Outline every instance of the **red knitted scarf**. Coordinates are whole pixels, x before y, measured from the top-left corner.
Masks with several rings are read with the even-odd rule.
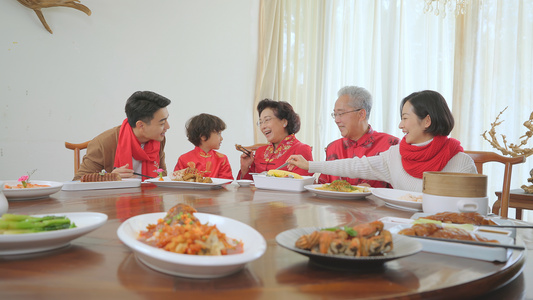
[[[446,165],[450,159],[458,153],[464,151],[458,140],[444,136],[435,136],[431,142],[424,146],[416,146],[408,144],[405,140],[405,137],[401,140],[399,149],[402,160],[402,164],[407,173],[416,178],[423,178],[423,172],[428,171],[441,171]]]
[[[160,158],[159,154],[160,148],[160,141],[151,140],[144,144],[144,150],[134,133],[126,118],[122,124],[119,134],[118,143],[115,155],[114,166],[117,168],[129,164],[130,169],[133,167],[132,158],[142,161],[142,174],[152,177],[157,175],[156,171],[159,163]],[[141,179],[144,181],[144,177]]]

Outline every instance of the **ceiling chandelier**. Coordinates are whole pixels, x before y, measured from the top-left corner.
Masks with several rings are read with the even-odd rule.
[[[424,0],[425,3],[424,8],[424,13],[429,13],[433,12],[436,16],[440,15],[444,18],[446,15],[446,10],[451,11],[455,11],[456,16],[460,15],[464,15],[466,11],[467,0]]]

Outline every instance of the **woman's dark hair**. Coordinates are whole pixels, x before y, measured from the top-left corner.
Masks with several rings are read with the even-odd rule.
[[[257,109],[260,117],[263,110],[270,108],[274,113],[277,118],[281,120],[285,119],[288,123],[286,127],[289,135],[297,133],[300,129],[300,119],[299,115],[295,112],[293,108],[288,102],[282,101],[276,101],[269,99],[262,99],[258,104]]]
[[[408,100],[413,107],[414,112],[420,120],[424,119],[429,114],[432,124],[424,131],[435,136],[439,135],[444,136],[448,136],[454,127],[454,118],[443,96],[439,92],[428,90],[413,93],[403,99],[400,108],[400,116],[404,105]]]
[[[130,96],[127,101],[125,106],[125,110],[128,122],[132,128],[136,128],[136,122],[140,120],[148,124],[149,124],[154,117],[155,112],[162,108],[168,106],[171,102],[170,100],[156,93],[148,91],[137,91]]]
[[[218,117],[213,115],[203,113],[189,119],[185,125],[187,138],[193,145],[197,146],[201,146],[202,137],[209,139],[213,132],[220,132],[226,129],[226,125],[224,121]]]

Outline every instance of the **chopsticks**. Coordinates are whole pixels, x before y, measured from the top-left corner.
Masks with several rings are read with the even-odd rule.
[[[250,157],[252,156],[252,152],[240,145],[237,144],[235,145],[237,150],[242,152],[248,156]]]
[[[486,242],[469,241],[463,240],[446,239],[429,237],[419,236],[405,235],[408,237],[438,241],[456,243],[466,244],[470,245],[481,246],[492,247],[503,248],[519,250],[525,250],[525,247],[521,246],[505,244],[492,243]]]
[[[276,168],[275,170],[278,170],[288,165],[290,163],[288,162],[285,163]]]
[[[144,177],[151,178],[152,179],[156,177],[153,177],[142,174],[134,172],[132,173],[135,175],[136,175]]]
[[[524,228],[533,229],[533,225],[477,225],[476,226],[480,227],[484,227],[501,228]]]

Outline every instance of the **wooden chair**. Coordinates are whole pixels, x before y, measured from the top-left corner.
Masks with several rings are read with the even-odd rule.
[[[478,173],[481,174],[483,173],[483,164],[489,162],[496,162],[503,163],[505,167],[503,178],[503,183],[501,201],[501,205],[498,200],[494,204],[492,208],[492,213],[498,214],[503,217],[507,218],[510,198],[510,190],[512,170],[512,166],[516,164],[525,163],[525,156],[512,157],[508,157],[500,155],[494,152],[484,151],[465,151],[465,153],[472,157],[476,166]]]
[[[257,143],[259,144],[255,144],[250,146],[244,146],[244,148],[250,151],[255,152],[259,147],[266,146],[269,144],[267,143]]]
[[[77,144],[66,142],[65,143],[65,147],[74,151],[74,173],[75,175],[78,171],[80,166],[80,151],[87,148],[88,144],[91,141],[87,141],[82,143]]]

